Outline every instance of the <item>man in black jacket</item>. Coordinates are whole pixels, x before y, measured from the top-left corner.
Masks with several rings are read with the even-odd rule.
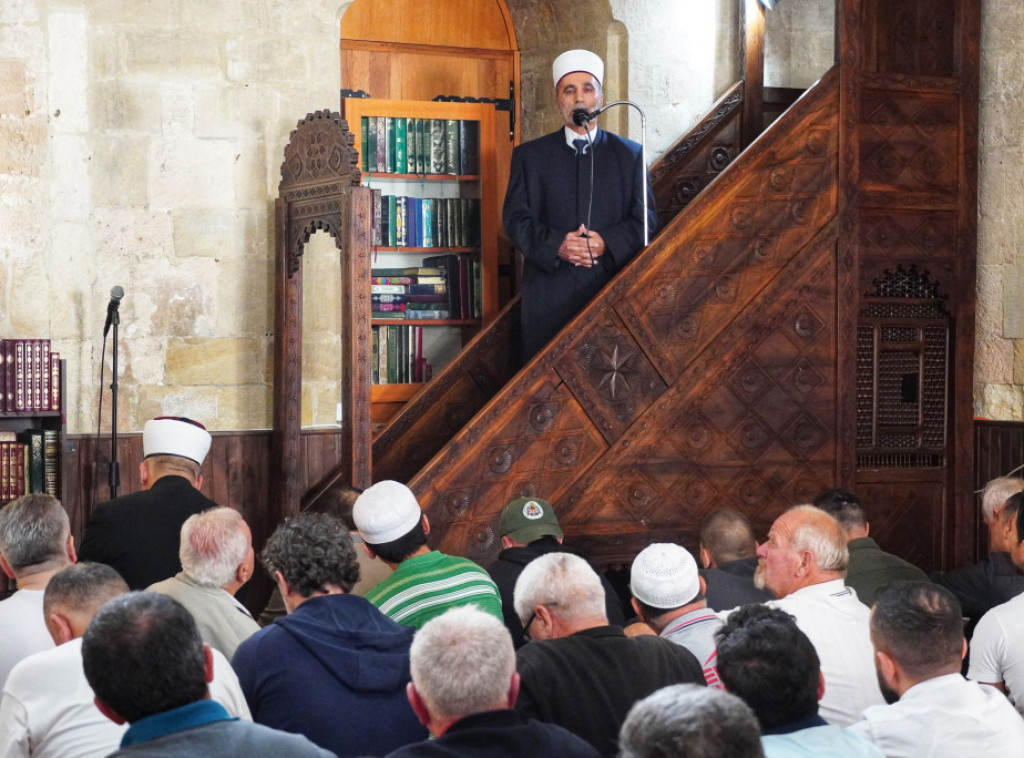
[[[551,505],[543,499],[534,497],[519,497],[510,502],[502,512],[499,523],[499,533],[503,549],[495,562],[486,569],[500,591],[504,622],[511,634],[516,650],[524,645],[522,625],[515,611],[513,593],[516,582],[524,567],[538,557],[554,552],[579,553],[563,546],[563,533]],[[605,577],[600,576],[605,593],[606,607],[609,623],[623,625],[625,620],[621,601],[614,589]]]
[[[190,516],[216,506],[215,502],[200,493],[203,480],[201,468],[213,439],[200,423],[184,418],[160,417],[146,422],[143,433],[144,460],[138,465],[142,490],[115,499],[99,506],[86,528],[79,554],[80,559],[110,565],[125,579],[131,589],[142,589],[175,575],[182,570],[179,553],[181,527]]]

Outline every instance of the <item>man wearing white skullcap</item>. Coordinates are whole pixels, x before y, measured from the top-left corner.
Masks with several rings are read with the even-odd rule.
[[[508,188],[503,209],[503,229],[524,256],[522,295],[522,341],[524,362],[542,348],[644,245],[643,193],[647,191],[649,228],[655,229],[656,214],[639,144],[597,128],[595,111],[603,105],[604,66],[600,57],[590,51],[576,49],[562,53],[553,61],[552,74],[556,107],[564,125],[555,132],[523,144],[513,150]]]
[[[81,559],[110,565],[120,573],[131,589],[140,589],[173,576],[182,570],[179,553],[181,527],[189,517],[218,505],[198,491],[203,482],[201,467],[210,448],[212,437],[202,425],[187,418],[159,417],[146,422],[143,433],[144,460],[139,464],[140,491],[119,497],[98,507],[85,531],[80,554]]]

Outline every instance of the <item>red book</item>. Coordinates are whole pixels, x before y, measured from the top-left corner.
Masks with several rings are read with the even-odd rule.
[[[51,352],[50,355],[50,401],[49,405],[51,410],[60,410],[62,401],[61,394],[61,374],[60,353]]]
[[[27,351],[26,340],[17,338],[14,342],[14,403],[13,410],[18,411],[27,410],[28,397],[27,392]]]
[[[41,392],[39,400],[39,409],[48,411],[52,409],[51,402],[51,373],[50,350],[50,344],[49,340],[43,340],[44,345],[41,354],[40,372],[41,376]]]

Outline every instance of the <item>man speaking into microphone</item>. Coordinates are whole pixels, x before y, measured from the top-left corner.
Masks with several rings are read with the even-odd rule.
[[[657,218],[640,144],[598,128],[596,119],[603,102],[604,61],[589,50],[570,50],[559,55],[552,64],[555,102],[564,125],[558,131],[520,145],[513,150],[508,188],[503,209],[503,229],[524,257],[522,289],[522,346],[524,363],[536,353],[644,246],[644,191],[648,193],[648,225],[653,231]]]

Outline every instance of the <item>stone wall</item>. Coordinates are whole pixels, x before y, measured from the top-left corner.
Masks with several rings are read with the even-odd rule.
[[[119,423],[122,431],[139,430],[146,418],[158,414],[188,414],[221,431],[270,426],[273,324],[272,211],[284,143],[298,119],[315,108],[337,108],[339,0],[4,0],[0,5],[0,335],[49,338],[69,363],[68,426],[74,434],[95,430],[104,315],[111,286],[122,285]],[[532,138],[557,126],[551,105],[550,60],[568,47],[590,47],[608,58],[607,99],[634,99],[647,110],[649,159],[654,160],[707,109],[737,77],[737,3],[732,0],[613,0],[601,1],[508,0],[523,56],[523,135]],[[1024,316],[1021,303],[1024,215],[1016,207],[1024,165],[1020,112],[1024,107],[1024,9],[1018,0],[987,0],[984,11],[976,411],[995,418],[1020,419],[1024,413]],[[805,87],[830,64],[831,0],[788,0],[768,17],[768,84]],[[307,357],[310,372],[324,374],[307,388],[306,422],[330,423],[333,361],[320,354]],[[625,108],[603,116],[605,126],[639,139],[639,119]],[[320,351],[330,352],[330,330],[319,330]]]

